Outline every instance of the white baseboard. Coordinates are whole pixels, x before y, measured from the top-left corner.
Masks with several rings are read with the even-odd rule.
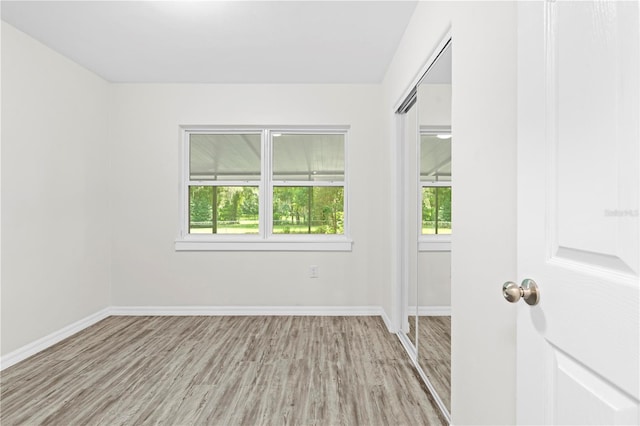
[[[106,318],[110,315],[110,308],[105,308],[91,315],[73,323],[61,329],[22,347],[5,355],[0,358],[0,371],[13,365],[65,339]]]
[[[387,328],[392,332],[391,321],[381,306],[113,306],[100,311],[20,348],[0,358],[0,371],[21,361],[110,316],[381,316]]]
[[[418,316],[451,316],[451,306],[418,306]],[[416,306],[408,306],[408,312],[415,312]]]
[[[383,311],[380,306],[115,306],[110,309],[110,315],[139,316],[261,316],[376,316],[382,315]]]
[[[391,321],[386,312],[381,306],[379,309],[379,314],[384,322],[387,328],[390,333],[395,333],[397,332],[396,327],[393,326]]]

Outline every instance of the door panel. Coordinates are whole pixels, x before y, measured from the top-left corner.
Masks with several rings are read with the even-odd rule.
[[[634,399],[618,389],[573,358],[555,350],[555,369],[557,373],[554,392],[558,395],[555,409],[554,424],[565,425],[573,425],[598,424],[608,425],[637,423],[638,415],[638,407]]]
[[[557,2],[547,10],[547,123],[551,148],[548,153],[550,165],[556,159],[549,194],[555,194],[557,205],[550,217],[557,220],[552,231],[556,233],[555,255],[590,265],[612,268],[624,272],[638,274],[637,221],[629,220],[616,221],[611,219],[617,214],[631,213],[633,205],[637,206],[637,183],[639,178],[637,163],[624,159],[638,158],[637,141],[639,137],[637,122],[638,113],[638,78],[640,74],[638,55],[638,17],[634,10],[638,5],[612,2]]]
[[[518,305],[518,424],[637,424],[639,420],[640,381],[639,246],[638,209],[640,194],[640,50],[639,7],[637,2],[594,2],[548,1],[519,3],[518,113],[518,279],[532,278],[540,285],[541,299],[537,306]]]

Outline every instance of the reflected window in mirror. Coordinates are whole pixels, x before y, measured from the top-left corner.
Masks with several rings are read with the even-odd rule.
[[[451,205],[451,146],[452,140],[450,127],[440,129],[421,129],[420,136],[420,167],[421,227],[420,231],[421,239],[427,240],[452,234]]]

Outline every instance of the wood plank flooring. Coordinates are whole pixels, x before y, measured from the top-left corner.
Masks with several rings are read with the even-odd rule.
[[[69,425],[127,425],[150,424],[177,425],[438,425],[446,423],[416,373],[395,335],[390,334],[379,317],[203,317],[110,317],[42,352],[3,371],[0,377],[0,422],[3,426],[24,424]]]
[[[436,390],[439,396],[447,408],[451,413],[451,316],[418,316],[418,360],[419,364]],[[411,336],[415,335],[415,317],[410,317],[410,328],[409,332]]]

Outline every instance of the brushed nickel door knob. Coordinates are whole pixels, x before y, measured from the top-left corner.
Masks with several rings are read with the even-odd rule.
[[[509,302],[514,303],[518,302],[522,298],[528,304],[532,306],[537,304],[540,299],[540,292],[538,287],[534,280],[530,279],[524,279],[519,287],[516,283],[510,281],[503,284],[503,297]]]

